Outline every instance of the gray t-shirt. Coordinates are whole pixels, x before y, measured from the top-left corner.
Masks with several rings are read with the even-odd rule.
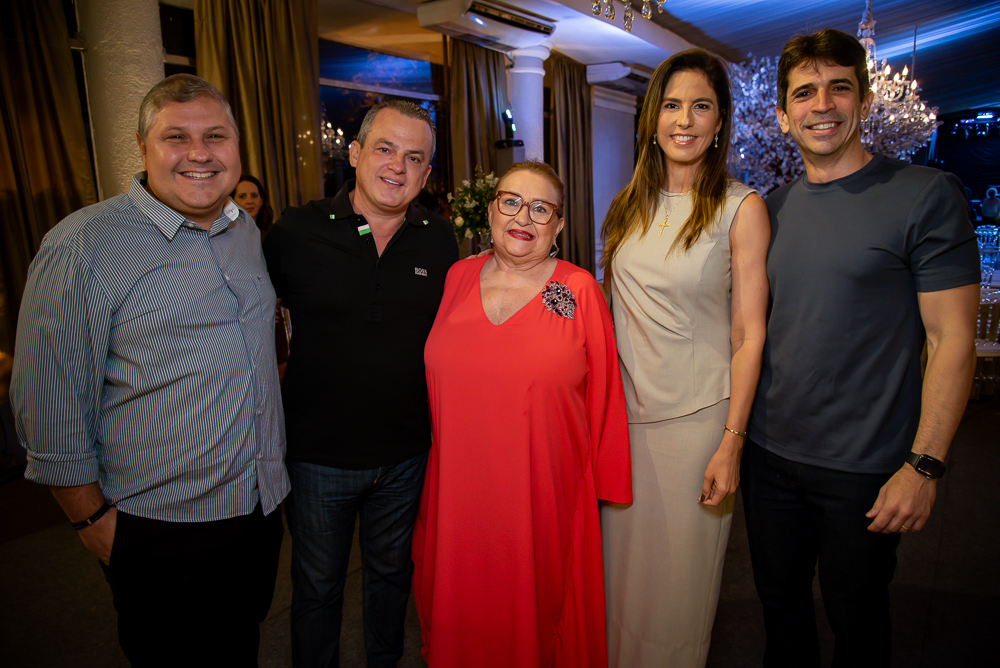
[[[921,388],[920,355],[925,338],[916,293],[939,291],[979,282],[978,252],[959,180],[950,174],[876,155],[866,166],[849,176],[824,184],[809,183],[804,176],[772,193],[766,200],[771,220],[772,236],[767,263],[771,303],[761,378],[750,422],[750,439],[770,451],[789,460],[836,470],[888,474],[898,469],[912,445],[919,419]]]

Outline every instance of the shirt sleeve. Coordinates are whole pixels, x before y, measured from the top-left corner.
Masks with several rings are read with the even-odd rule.
[[[949,173],[939,172],[922,190],[914,201],[909,214],[907,226],[910,263],[918,292],[933,292],[978,283],[980,279],[978,250],[973,229],[968,216],[968,208],[958,179]]]
[[[28,462],[25,477],[41,484],[61,486],[85,485],[98,480],[97,426],[110,333],[111,312],[106,292],[93,277],[88,267],[72,249],[56,245],[43,245],[30,267],[19,315],[11,395],[18,435],[27,451]]]
[[[587,390],[592,452],[597,498],[616,503],[628,503],[632,501],[631,473],[631,458],[629,446],[625,401],[611,316],[604,298],[593,278],[586,274],[586,280],[578,282],[578,297],[576,317],[581,318],[585,329],[588,367]]]

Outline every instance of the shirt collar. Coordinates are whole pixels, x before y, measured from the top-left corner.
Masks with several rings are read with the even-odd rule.
[[[349,194],[356,188],[356,179],[351,179],[346,181],[334,197],[323,200],[324,207],[332,220],[348,219],[360,215],[355,212]],[[429,217],[427,213],[419,209],[412,202],[408,205],[404,220],[406,224],[422,227],[428,225]]]
[[[144,212],[167,239],[172,240],[181,226],[202,229],[197,224],[189,220],[154,197],[145,187],[147,173],[143,171],[134,175],[130,184],[128,196],[140,210]],[[221,215],[211,226],[210,234],[215,235],[228,228],[231,223],[238,219],[242,211],[231,199],[227,198]]]

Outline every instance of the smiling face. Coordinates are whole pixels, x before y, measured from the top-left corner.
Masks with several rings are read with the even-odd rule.
[[[166,102],[156,114],[147,132],[146,140],[137,139],[147,177],[146,187],[153,196],[191,221],[207,229],[219,216],[240,175],[241,168],[236,131],[229,121],[222,105],[209,97],[199,97],[187,102]]]
[[[852,173],[866,162],[859,132],[861,122],[868,116],[873,97],[871,91],[862,98],[859,91],[859,85],[853,68],[818,62],[814,64],[803,64],[789,72],[786,110],[776,107],[777,120],[783,132],[791,134],[801,152],[810,181],[828,180]]]
[[[350,164],[356,168],[356,186],[352,196],[357,213],[370,213],[383,216],[395,216],[404,214],[407,207],[424,186],[431,170],[430,161],[433,149],[433,137],[429,126],[424,121],[406,116],[392,109],[384,109],[378,112],[363,146],[354,140],[350,147]]]
[[[686,165],[697,165],[703,160],[713,141],[715,134],[722,128],[722,119],[716,95],[707,78],[700,70],[683,70],[672,74],[665,88],[657,122],[656,141],[669,162]]]
[[[242,181],[237,184],[234,197],[236,203],[244,209],[250,217],[255,219],[262,203],[260,194],[256,185],[249,181]]]
[[[529,215],[528,206],[523,206],[515,216],[500,214],[496,198],[489,205],[490,227],[496,253],[500,259],[510,264],[533,264],[544,260],[548,255],[555,239],[564,226],[564,220],[555,213],[547,224],[534,224]],[[555,186],[541,175],[528,170],[521,169],[506,174],[497,186],[497,190],[506,193],[508,197],[520,197],[525,204],[538,200],[559,204],[559,193]]]

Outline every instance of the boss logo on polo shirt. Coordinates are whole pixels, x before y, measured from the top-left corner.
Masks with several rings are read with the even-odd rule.
[[[418,275],[426,277],[428,274],[427,275],[427,270],[423,268],[415,267],[415,274]]]

